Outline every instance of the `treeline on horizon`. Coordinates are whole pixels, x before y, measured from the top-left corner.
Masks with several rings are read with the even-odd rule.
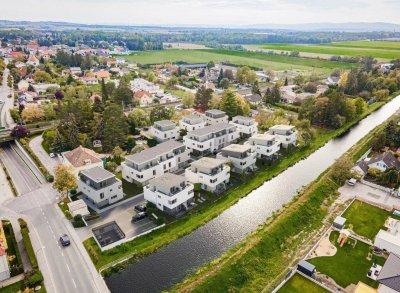
[[[95,31],[78,30],[70,31],[49,31],[17,30],[0,30],[0,38],[4,41],[10,41],[21,39],[25,42],[35,39],[37,39],[40,46],[47,46],[64,44],[73,47],[77,45],[87,45],[93,48],[101,48],[108,49],[114,46],[123,46],[131,50],[137,51],[150,50],[159,50],[163,49],[163,43],[176,42],[181,42],[200,43],[212,47],[219,47],[223,44],[237,44],[241,45],[248,44],[277,43],[282,43],[313,44],[363,40],[368,39],[375,40],[389,38],[400,38],[400,32],[367,32],[361,33],[341,32],[282,32],[263,34],[259,34],[247,32],[240,32],[222,31],[218,32],[196,31],[185,31],[181,33],[161,33],[143,32],[139,33],[129,32],[117,32]]]

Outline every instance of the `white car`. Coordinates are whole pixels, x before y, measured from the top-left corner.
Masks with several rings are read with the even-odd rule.
[[[53,153],[51,153],[49,154],[50,158],[54,158],[55,156],[55,154]]]
[[[354,186],[356,184],[357,180],[354,178],[352,178],[348,180],[347,184],[350,186]]]

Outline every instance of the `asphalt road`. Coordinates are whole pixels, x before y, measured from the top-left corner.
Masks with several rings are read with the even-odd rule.
[[[12,200],[6,202],[4,207],[0,207],[0,214],[4,217],[8,214],[25,218],[28,223],[33,246],[38,259],[40,268],[44,276],[47,292],[65,293],[72,292],[76,293],[85,292],[92,293],[109,291],[103,280],[97,272],[92,263],[72,225],[65,218],[56,204],[58,193],[48,184],[44,183],[44,179],[36,167],[16,145],[10,145],[13,147],[3,147],[0,157],[7,169],[20,195]],[[62,247],[59,242],[59,237],[64,234],[68,234],[72,244],[68,247]]]

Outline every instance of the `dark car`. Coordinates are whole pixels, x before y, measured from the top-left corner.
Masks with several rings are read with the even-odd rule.
[[[69,246],[70,245],[70,241],[67,235],[65,234],[60,237],[60,241],[61,245],[65,247],[65,246]]]
[[[147,211],[146,210],[146,206],[142,205],[137,205],[134,207],[135,211],[139,212],[139,213]]]
[[[139,213],[138,213],[132,217],[132,222],[134,223],[139,221],[147,217],[147,214],[145,212],[141,212]]]

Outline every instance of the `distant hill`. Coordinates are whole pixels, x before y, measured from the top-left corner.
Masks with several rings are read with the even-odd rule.
[[[180,31],[184,30],[197,31],[207,31],[230,30],[263,32],[284,31],[297,31],[320,32],[387,32],[400,31],[400,24],[387,23],[383,22],[359,22],[337,23],[314,23],[292,24],[259,24],[243,26],[233,26],[215,27],[207,25],[192,26],[192,25],[183,26],[141,25],[121,25],[99,24],[86,24],[63,22],[59,22],[41,21],[37,22],[29,21],[18,21],[0,20],[0,29],[15,28],[41,30],[73,30],[77,29],[92,30],[128,31]]]

